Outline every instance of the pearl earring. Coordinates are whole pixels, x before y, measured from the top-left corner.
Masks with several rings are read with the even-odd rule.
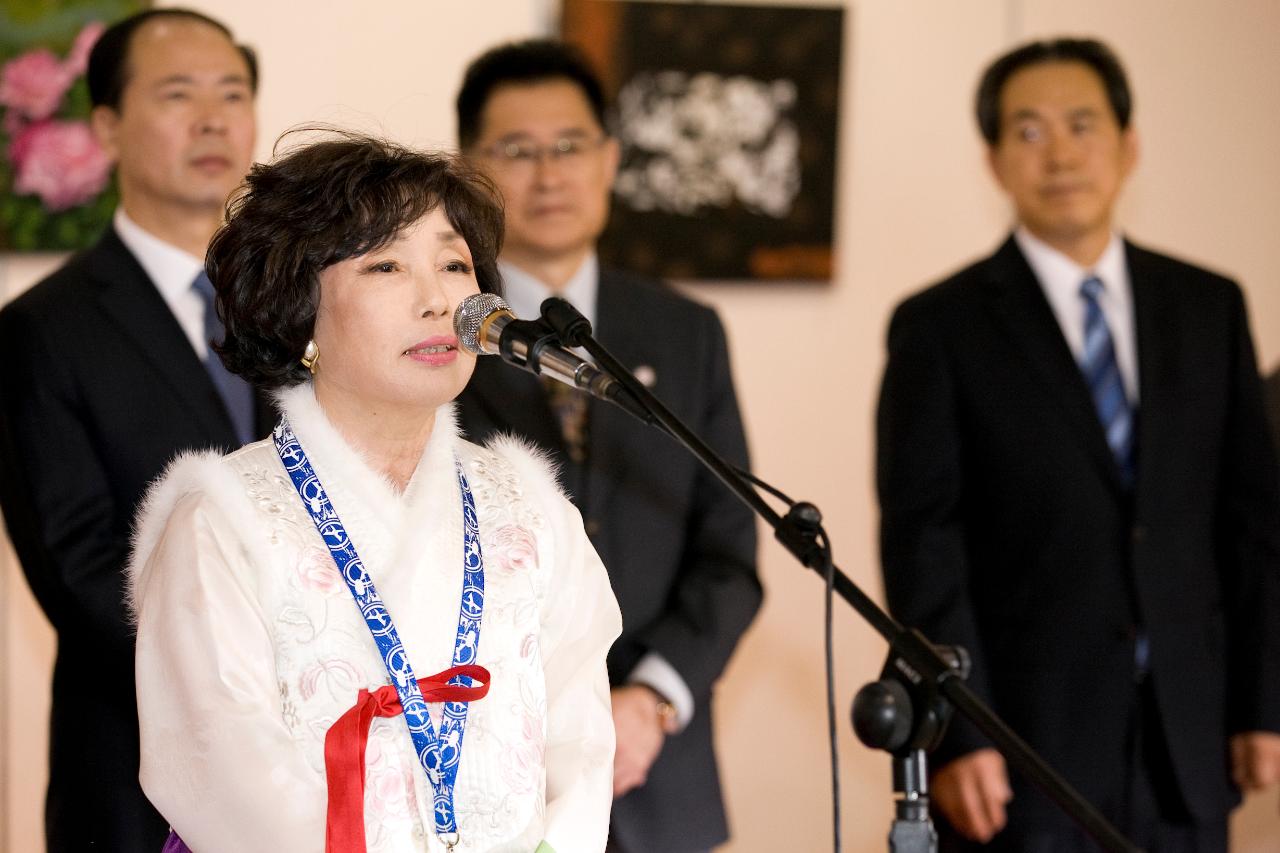
[[[319,356],[319,350],[317,345],[314,340],[309,340],[304,348],[304,352],[300,360],[304,367],[306,367],[313,376],[316,372],[316,366]]]

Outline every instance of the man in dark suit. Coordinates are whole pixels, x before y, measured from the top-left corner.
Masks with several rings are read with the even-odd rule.
[[[1275,445],[1280,452],[1280,368],[1275,368],[1266,378],[1264,382],[1264,400],[1271,427]]]
[[[881,545],[888,603],[897,617],[939,642],[964,645],[973,659],[971,683],[1017,731],[1123,831],[1149,850],[1225,851],[1227,815],[1244,788],[1280,779],[1280,496],[1244,302],[1234,282],[1123,241],[1112,228],[1115,200],[1137,157],[1126,77],[1111,51],[1093,40],[1060,40],[1028,44],[994,62],[980,84],[976,109],[994,174],[1016,209],[1018,228],[994,254],[902,303],[892,319],[878,418],[878,483],[882,512]],[[971,726],[957,720],[934,758],[933,801],[947,821],[943,838],[956,850],[969,838],[1006,851],[1096,850],[1043,796],[1029,788]]]
[[[588,533],[608,568],[623,616],[623,631],[609,657],[617,746],[610,849],[627,852],[708,850],[728,837],[712,743],[712,687],[761,602],[752,514],[674,442],[614,409],[490,359],[482,359],[460,403],[463,426],[480,440],[497,431],[514,431],[549,450],[561,467],[565,485],[583,515]],[[597,337],[683,420],[728,460],[745,468],[748,454],[731,378],[724,332],[714,312],[674,293],[659,281],[599,267],[594,248],[605,223],[619,149],[604,127],[604,100],[599,82],[577,52],[557,42],[536,41],[498,47],[471,63],[457,99],[461,147],[496,181],[506,201],[506,234],[501,260],[505,295],[519,317],[537,317],[541,301],[554,293],[571,301],[592,321]]]
[[[231,449],[264,433],[268,414],[247,386],[222,370],[208,343],[214,324],[200,279],[206,245],[219,224],[226,199],[248,170],[255,131],[253,100],[257,77],[251,54],[235,45],[223,25],[190,11],[158,10],[131,17],[107,30],[92,50],[88,71],[94,133],[115,162],[121,202],[111,226],[94,247],[80,254],[0,312],[0,496],[6,524],[33,592],[59,635],[54,675],[46,833],[49,851],[158,851],[168,828],[138,785],[139,746],[133,671],[133,634],[125,602],[123,574],[133,514],[149,481],[181,450],[212,447]]]

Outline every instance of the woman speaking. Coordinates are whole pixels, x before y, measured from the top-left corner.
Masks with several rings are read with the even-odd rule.
[[[282,417],[272,437],[224,457],[194,453],[177,459],[154,486],[137,521],[131,581],[138,626],[137,673],[144,791],[174,828],[169,847],[199,851],[599,851],[604,849],[611,795],[613,738],[604,657],[621,624],[606,573],[543,459],[512,440],[481,449],[460,438],[450,403],[470,378],[475,358],[460,348],[450,321],[465,296],[495,289],[503,215],[489,184],[452,160],[349,134],[304,146],[252,172],[209,250],[207,265],[228,334],[219,351],[228,369],[276,393]]]

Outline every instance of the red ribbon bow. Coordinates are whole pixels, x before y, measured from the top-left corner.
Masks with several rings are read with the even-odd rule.
[[[366,853],[364,819],[365,757],[369,729],[375,717],[395,717],[404,711],[393,685],[386,685],[373,692],[361,689],[355,704],[330,727],[325,737],[325,758],[328,793],[326,832],[326,853]],[[417,680],[425,702],[472,702],[483,698],[489,690],[490,674],[483,666],[463,665]],[[452,678],[462,675],[483,683],[473,687],[447,684]]]

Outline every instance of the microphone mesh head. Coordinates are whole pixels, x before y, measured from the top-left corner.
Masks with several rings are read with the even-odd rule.
[[[482,355],[487,354],[483,349],[479,336],[483,320],[495,312],[510,309],[500,296],[490,293],[479,293],[464,298],[458,306],[453,319],[454,330],[462,347],[473,354]]]

